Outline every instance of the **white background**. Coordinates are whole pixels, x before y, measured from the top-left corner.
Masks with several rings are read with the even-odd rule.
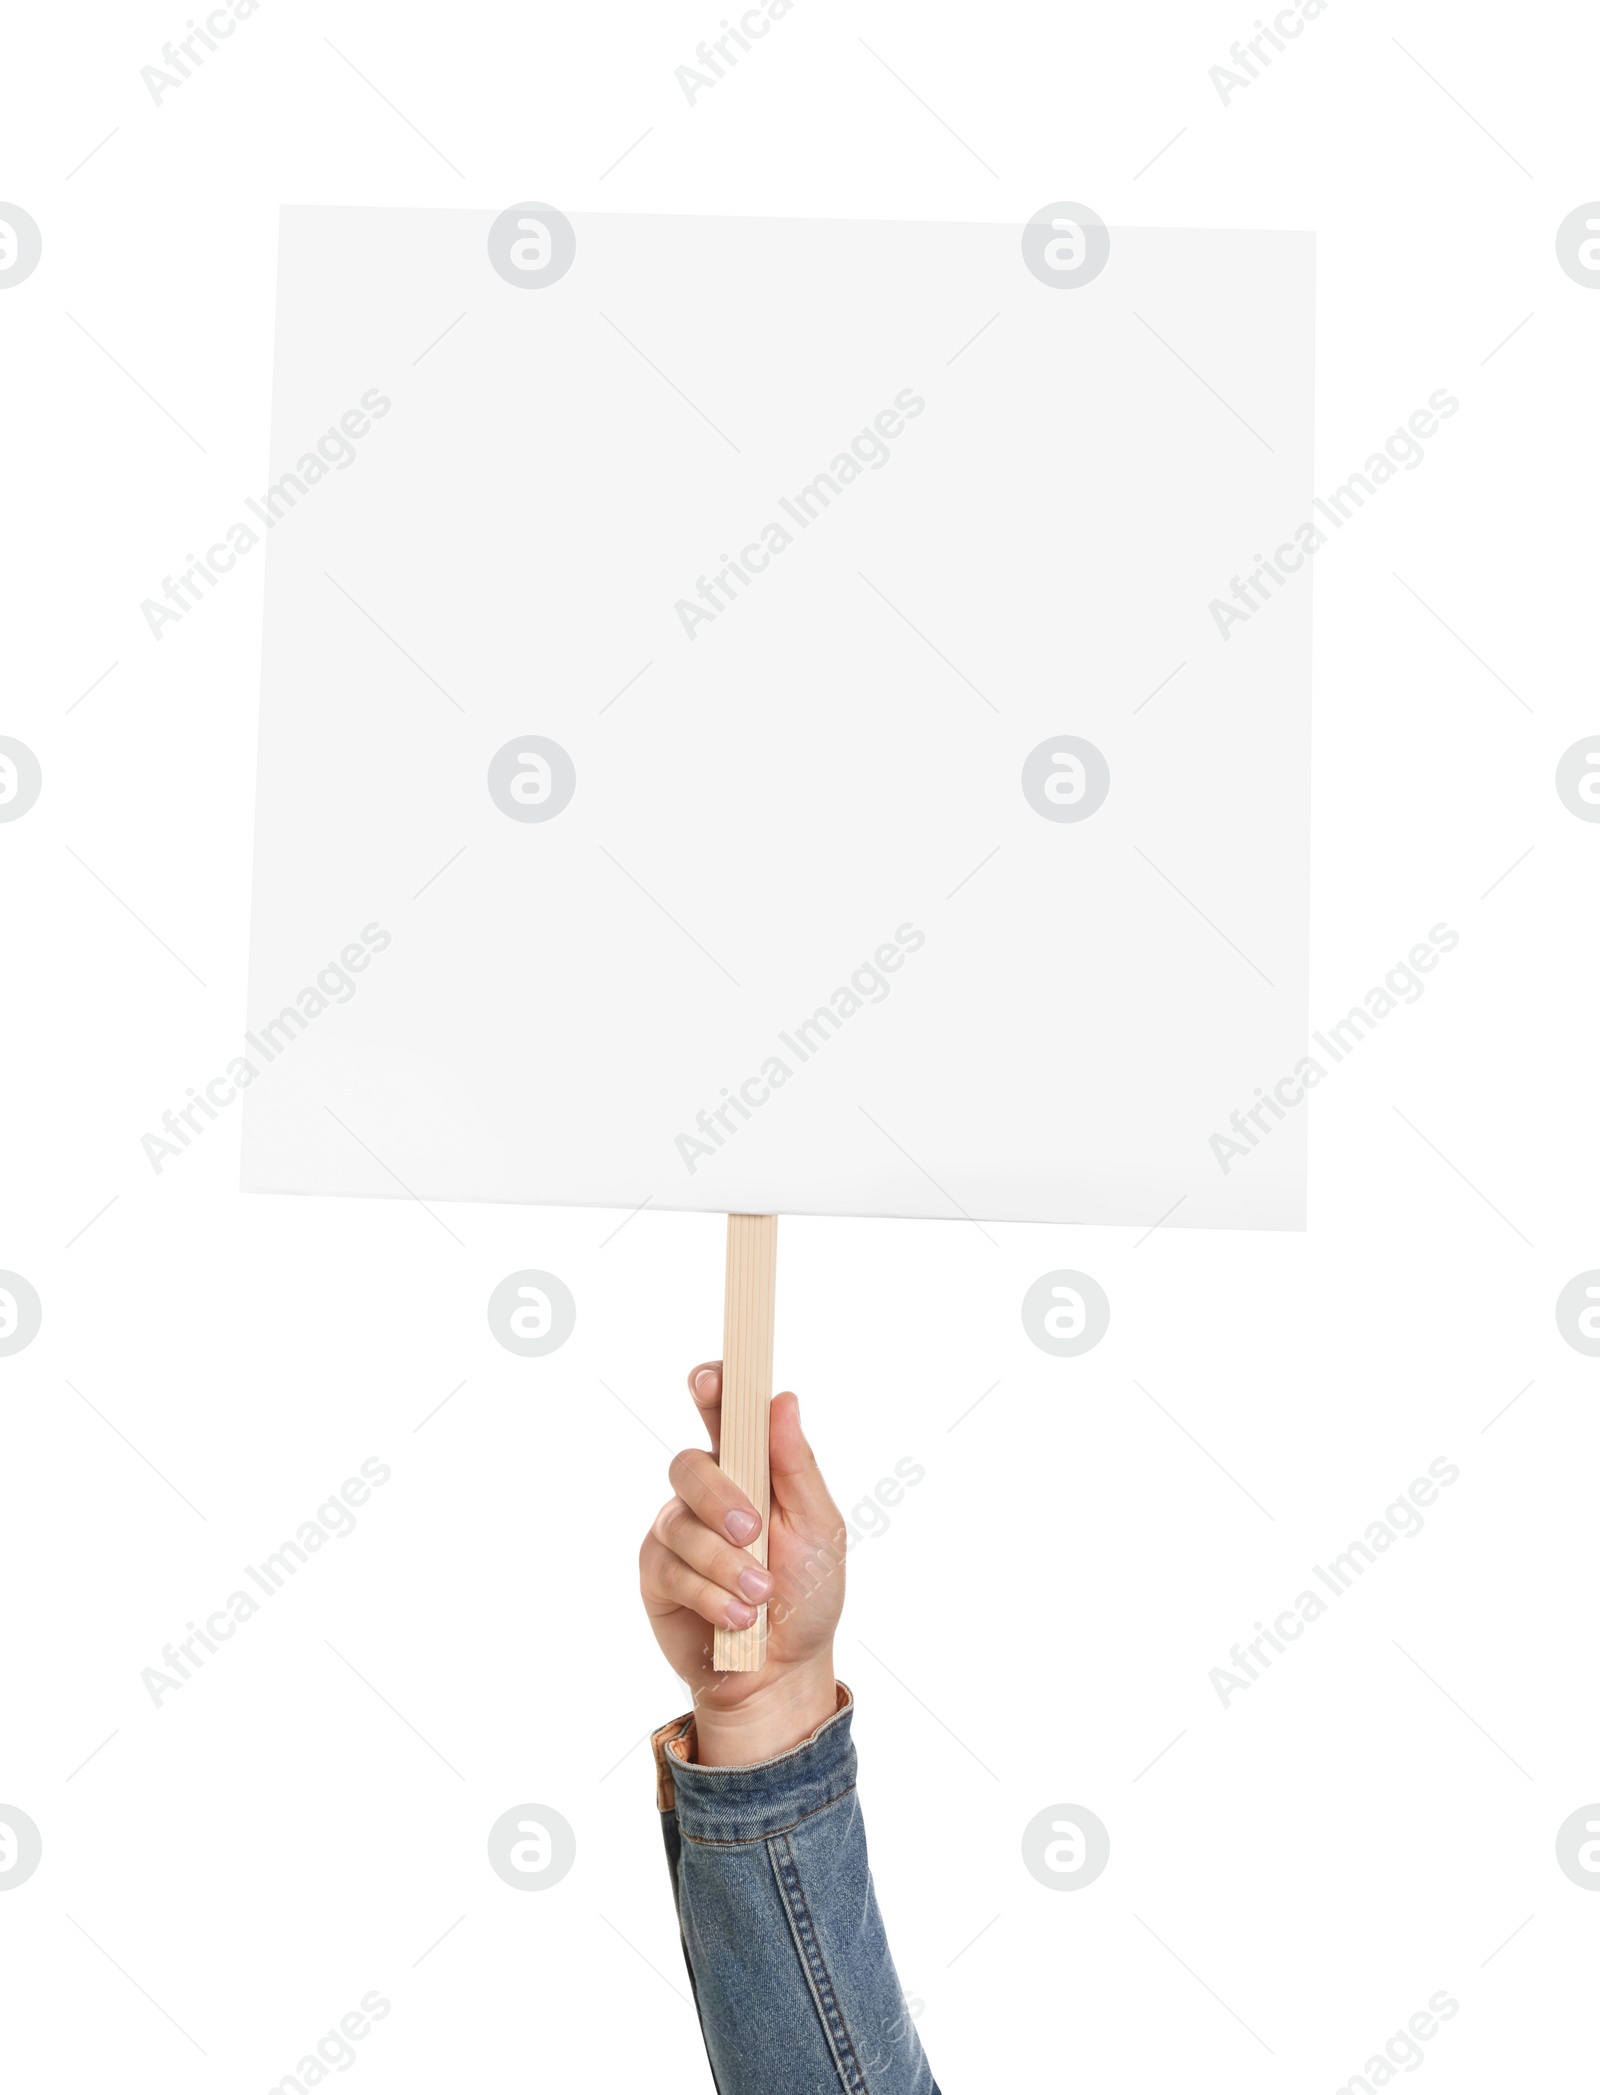
[[[642,1734],[682,1705],[636,1612],[633,1553],[689,1417],[682,1372],[717,1345],[722,1249],[715,1219],[555,1212],[241,1197],[227,1122],[156,1178],[138,1138],[226,1061],[242,1021],[261,583],[249,565],[157,647],[136,608],[264,477],[276,212],[281,201],[495,206],[531,194],[595,208],[1023,218],[1066,195],[1117,221],[1315,228],[1319,237],[1318,488],[1341,482],[1441,384],[1463,402],[1420,471],[1403,475],[1318,557],[1312,1018],[1326,1025],[1440,920],[1460,947],[1313,1098],[1310,1227],[1303,1237],[865,1222],[784,1225],[779,1360],[846,1505],[911,1455],[928,1474],[853,1560],[840,1670],[859,1692],[864,1801],[891,1942],[943,2087],[1338,2088],[1441,1986],[1461,2004],[1423,2053],[1430,2086],[1570,2085],[1586,2047],[1600,1902],[1555,1867],[1555,1827],[1600,1794],[1593,1665],[1597,1363],[1562,1343],[1551,1312],[1560,1286],[1593,1265],[1594,828],[1555,798],[1557,757],[1600,723],[1591,652],[1597,297],[1556,268],[1555,226],[1600,189],[1592,148],[1596,29],[1573,7],[1517,17],[1333,3],[1227,108],[1206,76],[1253,20],[1211,5],[1096,16],[800,4],[693,110],[672,80],[717,13],[264,6],[159,109],[138,79],[183,19],[139,4],[20,21],[5,76],[1,190],[44,228],[41,269],[0,301],[7,435],[5,720],[45,766],[39,806],[3,830],[8,1130],[0,1261],[39,1288],[44,1328],[0,1367],[5,1686],[0,1796],[43,1828],[44,1864],[0,1903],[14,2077],[38,2089],[271,2087],[371,1987],[393,2001],[351,2071],[383,2086],[707,2085],[678,1955]],[[359,1524],[158,1712],[138,1674],[373,1453],[394,1467]],[[1334,1611],[1225,1711],[1206,1673],[1442,1453],[1462,1477]],[[579,1303],[575,1337],[543,1362],[504,1353],[483,1319],[489,1289],[523,1265],[558,1271]],[[1057,1265],[1093,1272],[1113,1303],[1108,1338],[1079,1361],[1047,1358],[1021,1332],[1023,1289]],[[520,1801],[552,1805],[577,1828],[578,1865],[557,1888],[519,1896],[484,1861],[487,1826]],[[1071,1800],[1109,1825],[1111,1866],[1086,1890],[1052,1893],[1020,1865],[1025,1822]]]

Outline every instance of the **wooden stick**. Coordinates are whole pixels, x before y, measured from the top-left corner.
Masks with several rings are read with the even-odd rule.
[[[721,1417],[720,1466],[760,1512],[763,1528],[748,1553],[764,1566],[767,1562],[767,1524],[770,1512],[768,1420],[772,1389],[777,1230],[777,1216],[730,1214],[728,1218]],[[713,1668],[723,1673],[760,1671],[766,1657],[767,1609],[762,1605],[755,1625],[744,1630],[718,1628],[714,1632]]]

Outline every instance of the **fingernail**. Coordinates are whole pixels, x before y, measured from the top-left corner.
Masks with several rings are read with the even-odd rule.
[[[773,1580],[770,1574],[762,1569],[753,1566],[741,1571],[738,1582],[740,1590],[751,1601],[764,1601],[772,1590]]]
[[[753,1513],[743,1509],[734,1509],[726,1513],[724,1521],[725,1530],[732,1540],[742,1545],[748,1544],[760,1531],[760,1519]]]
[[[758,1619],[756,1611],[735,1600],[729,1599],[725,1610],[732,1627],[743,1629],[753,1626]]]
[[[701,1368],[695,1375],[695,1390],[700,1397],[708,1398],[715,1392],[716,1380],[714,1371],[709,1368]]]

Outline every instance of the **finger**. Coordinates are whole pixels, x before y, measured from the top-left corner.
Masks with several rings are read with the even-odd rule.
[[[680,1496],[662,1509],[652,1530],[657,1540],[671,1553],[724,1591],[754,1605],[769,1600],[776,1580],[744,1550],[733,1546],[697,1516],[688,1503]]]
[[[701,1364],[689,1372],[688,1383],[691,1395],[706,1427],[714,1457],[720,1452],[720,1427],[722,1392],[722,1364],[720,1360]]]
[[[750,1628],[757,1620],[757,1610],[701,1575],[652,1535],[641,1552],[641,1588],[647,1609],[654,1615],[677,1609],[687,1609],[714,1627]]]
[[[822,1527],[838,1523],[838,1514],[811,1447],[802,1429],[797,1395],[785,1391],[773,1399],[769,1415],[769,1461],[773,1502],[798,1523]]]
[[[706,1528],[724,1536],[745,1548],[760,1534],[761,1520],[758,1512],[707,1451],[691,1449],[678,1453],[668,1469],[672,1486]]]

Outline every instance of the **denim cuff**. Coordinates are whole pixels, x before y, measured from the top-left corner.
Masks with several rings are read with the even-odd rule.
[[[855,1788],[857,1759],[850,1732],[854,1696],[842,1682],[837,1684],[837,1710],[808,1739],[776,1758],[740,1767],[708,1767],[693,1759],[697,1749],[693,1711],[671,1721],[651,1736],[657,1773],[657,1804],[662,1813],[675,1811],[680,1837],[707,1845],[736,1845],[771,1838],[826,1807]]]

